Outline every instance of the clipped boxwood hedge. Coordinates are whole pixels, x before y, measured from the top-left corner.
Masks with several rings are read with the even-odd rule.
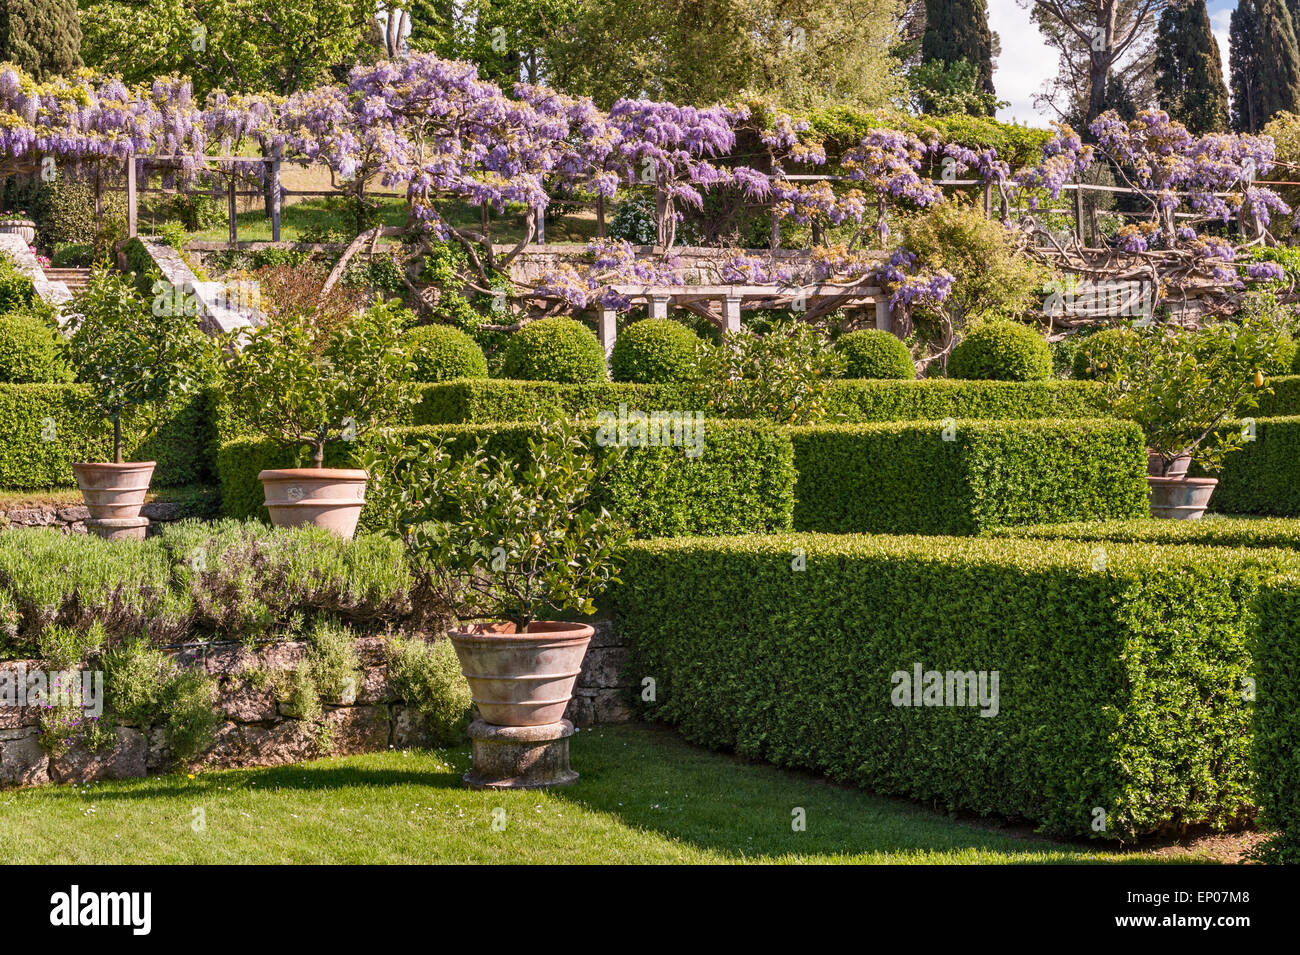
[[[852,422],[913,420],[936,420],[948,417],[991,419],[1093,417],[1106,415],[1108,409],[1102,385],[1094,382],[1058,381],[1026,382],[964,381],[929,379],[908,381],[884,380],[841,380],[830,383],[824,399],[831,419]],[[427,385],[412,412],[411,424],[445,424],[502,421],[534,421],[547,416],[591,417],[602,411],[617,412],[620,404],[647,412],[657,410],[708,411],[708,397],[702,388],[693,384],[648,385],[624,383],[596,383],[580,385],[504,380],[465,380]]]
[[[790,529],[795,477],[790,438],[772,425],[757,422],[706,421],[700,455],[691,458],[682,447],[630,447],[621,463],[605,478],[600,502],[629,521],[639,536],[670,536],[686,534],[729,534]],[[239,438],[222,444],[217,460],[225,516],[265,518],[263,490],[256,474],[264,468],[296,466],[301,461],[294,451],[258,438]],[[481,437],[490,451],[526,462],[529,438],[538,437],[539,425],[526,423],[488,425],[429,426],[398,429],[409,437],[446,441],[453,453],[468,452]],[[356,466],[363,444],[337,444],[327,449],[326,466]],[[372,526],[363,510],[362,527]]]
[[[910,352],[906,345],[892,333],[877,329],[862,329],[845,334],[836,341],[835,348],[844,357],[846,364],[845,378],[856,379],[912,380],[916,378],[916,369]]]
[[[798,478],[794,524],[799,531],[964,534],[999,525],[1139,516],[1147,513],[1146,459],[1141,431],[1134,423],[1101,419],[1066,420],[908,422],[800,427],[791,430]]]
[[[1265,861],[1292,864],[1300,863],[1300,641],[1296,640],[1295,621],[1300,618],[1300,572],[1289,570],[1270,580],[1264,589],[1259,604],[1257,631],[1253,649],[1255,702],[1252,730],[1254,739],[1253,761],[1256,795],[1262,811],[1261,822],[1276,833],[1262,851]]]
[[[1264,393],[1257,396],[1257,406],[1248,413],[1257,417],[1280,417],[1300,415],[1300,375],[1289,374],[1284,376],[1269,377],[1267,383],[1272,390],[1272,394]]]
[[[1216,513],[1286,516],[1300,516],[1300,416],[1254,419],[1254,438],[1226,456],[1222,470],[1215,475],[1220,481],[1210,500],[1210,509]],[[1241,423],[1227,423],[1226,428],[1241,429]]]
[[[1209,516],[1199,521],[1180,521],[1149,518],[1091,521],[1056,524],[1041,524],[990,529],[989,534],[996,537],[1034,538],[1105,542],[1172,544],[1190,544],[1210,546],[1300,549],[1300,521],[1284,518],[1239,518]]]
[[[535,381],[582,383],[606,380],[608,373],[604,351],[596,335],[583,323],[567,317],[552,317],[533,321],[512,335],[506,345],[503,372],[507,377]]]
[[[1053,366],[1051,351],[1046,339],[1031,327],[1010,321],[992,321],[974,328],[954,347],[948,360],[948,374],[955,379],[987,379],[1005,381],[1027,381],[1048,379],[1052,376]]]
[[[4,433],[0,441],[0,487],[25,490],[76,486],[70,464],[81,461],[106,461],[112,458],[112,427],[98,418],[90,403],[86,387],[75,384],[0,384],[0,421],[4,421]],[[158,461],[152,484],[161,487],[211,483],[214,477],[211,450],[215,437],[212,393],[205,389],[162,414],[155,434],[139,422],[125,428],[125,459]]]
[[[656,691],[646,714],[677,726],[689,740],[790,767],[821,772],[840,781],[953,809],[1032,821],[1049,833],[1107,838],[1131,837],[1185,824],[1230,825],[1250,811],[1250,707],[1241,691],[1251,668],[1249,645],[1260,577],[1291,555],[1214,548],[1111,546],[1104,568],[1095,563],[1092,544],[955,538],[791,534],[740,538],[660,540],[634,543],[609,601],[634,660],[626,672],[638,686],[651,677]],[[911,675],[918,664],[925,671],[999,673],[996,716],[984,717],[972,706],[894,706],[895,673]],[[1292,724],[1300,706],[1289,700]]]

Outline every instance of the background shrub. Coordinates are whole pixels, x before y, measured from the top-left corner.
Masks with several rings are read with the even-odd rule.
[[[1107,546],[1105,565],[1097,567],[1094,544],[875,536],[784,535],[772,537],[661,540],[633,543],[609,602],[632,655],[628,676],[654,675],[658,690],[646,713],[673,725],[695,742],[949,809],[1030,820],[1049,833],[1115,839],[1193,823],[1225,828],[1250,812],[1250,709],[1239,691],[1251,669],[1250,646],[1259,574],[1290,555],[1261,558],[1227,549]],[[895,672],[909,679],[918,665],[922,670],[999,672],[998,715],[982,718],[973,706],[894,706]],[[1094,806],[1106,812],[1106,832],[1093,831]],[[791,553],[803,554],[804,569],[791,573]]]
[[[533,381],[549,381],[571,383],[603,381],[608,376],[603,348],[594,333],[579,321],[556,316],[531,322],[512,336],[507,344],[503,369],[503,377]]]
[[[41,301],[29,276],[18,268],[13,259],[7,253],[0,253],[0,315],[5,315],[17,311],[30,309],[41,305]]]
[[[691,329],[672,319],[645,319],[626,326],[616,338],[610,359],[613,381],[620,382],[659,384],[685,382],[698,378],[697,363],[697,350],[701,340]]]
[[[948,364],[949,376],[959,379],[986,379],[1006,381],[1028,381],[1049,379],[1052,374],[1052,356],[1046,340],[1033,328],[1013,322],[995,321],[973,328],[952,351]]]
[[[912,379],[916,377],[915,366],[907,346],[893,334],[879,329],[864,329],[845,334],[836,341],[835,347],[846,359],[845,377],[852,379]]]
[[[1237,449],[1224,456],[1222,469],[1213,476],[1220,480],[1210,500],[1210,508],[1217,513],[1287,516],[1300,516],[1300,417],[1250,418],[1250,423],[1234,422],[1225,423],[1224,430],[1254,435]]]
[[[442,639],[431,642],[414,639],[390,639],[385,646],[389,675],[397,696],[419,714],[430,743],[445,746],[461,744],[472,712],[471,694],[450,640]]]
[[[486,378],[488,374],[487,360],[481,348],[468,333],[448,325],[425,325],[412,328],[404,333],[404,344],[414,365],[413,380],[420,382],[438,382],[461,378]]]
[[[0,383],[57,383],[70,381],[73,373],[68,363],[66,340],[51,327],[45,316],[28,311],[19,311],[0,316]]]
[[[830,532],[969,534],[992,526],[1139,516],[1147,514],[1146,458],[1141,432],[1133,423],[1102,420],[1035,420],[1001,422],[969,421],[841,425],[824,425],[791,430],[797,475],[795,529]]]

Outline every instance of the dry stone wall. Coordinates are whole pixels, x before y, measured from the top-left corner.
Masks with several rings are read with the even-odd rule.
[[[308,648],[303,642],[282,642],[254,648],[234,643],[210,644],[177,650],[176,659],[181,666],[203,668],[217,683],[219,722],[212,744],[190,768],[265,767],[308,760],[327,755],[344,755],[430,745],[418,712],[397,697],[389,677],[383,638],[358,638],[355,647],[361,673],[354,692],[348,699],[324,700],[320,721],[299,720],[278,696],[274,684],[256,678],[258,674],[291,672],[303,663]],[[93,752],[77,740],[58,756],[50,756],[40,744],[39,708],[0,705],[0,786],[10,787],[139,777],[171,770],[174,762],[162,729],[121,724],[115,728],[116,741]],[[630,716],[625,676],[627,652],[607,622],[601,622],[589,650],[568,716],[577,726],[626,721]],[[41,661],[0,661],[0,670],[42,669]]]

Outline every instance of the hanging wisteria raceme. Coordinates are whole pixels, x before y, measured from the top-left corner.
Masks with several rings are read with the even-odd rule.
[[[1273,213],[1287,214],[1291,211],[1275,192],[1252,183],[1273,168],[1276,150],[1271,137],[1236,134],[1212,133],[1196,137],[1162,111],[1149,109],[1127,123],[1112,111],[1104,114],[1090,126],[1100,152],[1108,157],[1125,181],[1148,202],[1159,229],[1148,239],[1148,247],[1156,240],[1174,249],[1186,233],[1174,227],[1175,212],[1184,202],[1203,219],[1229,222],[1235,212],[1245,212],[1262,231],[1267,229]]]
[[[887,214],[889,202],[903,199],[923,208],[943,199],[941,189],[919,175],[927,148],[920,139],[908,133],[892,130],[878,129],[870,132],[859,145],[845,154],[841,163],[849,180],[866,182],[875,192],[877,197],[876,232],[882,248],[889,237]]]
[[[1084,144],[1080,136],[1066,124],[1055,122],[1056,132],[1044,147],[1042,159],[1040,163],[1020,169],[1012,179],[1013,193],[1018,196],[1028,192],[1027,203],[1030,209],[1038,209],[1039,199],[1029,190],[1044,189],[1053,200],[1059,199],[1065,185],[1072,181],[1077,181],[1092,165],[1094,157],[1092,146]]]
[[[48,156],[63,166],[83,166],[107,160],[122,161],[129,155],[175,157],[174,170],[190,180],[201,165],[206,143],[201,111],[194,102],[189,80],[163,76],[147,86],[128,87],[114,77],[101,77],[84,69],[40,84],[12,64],[0,68],[0,164],[8,168],[25,168]]]
[[[583,263],[561,263],[545,271],[532,285],[531,294],[541,297],[557,299],[576,309],[584,309],[595,305],[618,311],[628,311],[632,306],[631,297],[619,291],[618,286],[659,287],[682,285],[681,260],[670,252],[653,258],[639,257],[631,244],[625,241],[594,239],[587,244]]]

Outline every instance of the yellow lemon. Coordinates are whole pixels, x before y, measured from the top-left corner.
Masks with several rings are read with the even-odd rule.
[[[1258,388],[1263,386],[1265,380],[1262,371],[1256,370],[1254,377],[1254,385]]]

